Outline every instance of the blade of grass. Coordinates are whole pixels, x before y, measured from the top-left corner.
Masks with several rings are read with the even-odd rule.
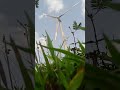
[[[28,24],[29,30],[28,28],[29,32],[30,36],[29,34],[30,38],[30,41],[29,39],[30,43],[30,47],[34,49],[35,46],[33,42],[35,42],[35,27],[30,17],[26,11],[24,11],[26,17],[28,22]]]
[[[82,60],[80,61],[85,60],[79,56],[72,53],[68,51],[60,49],[47,47],[46,46],[42,46],[45,48],[57,51],[67,55],[77,59],[81,59]]]
[[[39,72],[42,70],[39,69],[37,65],[36,66],[37,71],[36,69],[35,72],[35,88],[37,88],[40,90],[44,90],[45,84],[43,76],[42,78],[42,73]],[[35,89],[35,90],[36,90],[37,89]]]
[[[67,89],[68,85],[68,82],[65,76],[62,72],[59,72],[58,74],[60,81],[61,83],[62,81],[62,85]]]
[[[10,90],[8,89],[7,89],[1,86],[1,83],[0,86],[0,90]]]
[[[91,83],[95,83],[91,85],[93,85],[93,86],[97,85],[101,87],[101,88],[104,87],[102,88],[106,87],[110,89],[111,90],[116,89],[114,90],[119,90],[120,88],[119,81],[120,83],[120,76],[117,75],[109,72],[102,69],[100,69],[89,64],[86,64],[85,67],[85,79],[89,81]],[[86,82],[87,84],[87,81]]]
[[[0,75],[3,82],[6,88],[8,88],[7,83],[7,81],[5,76],[5,72],[3,68],[3,66],[1,62],[1,59],[0,62]]]
[[[81,61],[78,59],[71,57],[63,57],[62,61],[63,60],[67,60],[69,63],[71,61],[76,63],[80,63]],[[82,63],[84,63],[83,61]]]
[[[120,3],[112,3],[111,1],[111,3],[107,5],[109,7],[115,10],[120,11]]]
[[[110,41],[106,35],[104,35],[105,41],[107,45],[108,49],[110,52],[112,56],[113,62],[117,64],[118,65],[120,65],[120,53],[119,52],[112,43],[111,41],[110,43]]]
[[[80,86],[82,82],[84,75],[84,67],[80,67],[80,68],[76,74],[70,82],[67,90],[78,90],[78,89]]]
[[[118,40],[113,40],[113,42],[115,42],[119,44],[120,44],[120,39],[116,39]]]
[[[3,37],[3,41],[5,49],[6,62],[8,67],[8,69],[10,80],[11,84],[10,82],[11,86],[12,90],[13,88],[13,84],[12,80],[11,71],[9,59],[7,52],[8,49],[7,48],[6,39],[4,34]]]
[[[79,45],[80,49],[81,47],[82,53],[85,53],[85,49],[81,42],[78,40]]]
[[[35,90],[44,90],[45,84],[45,80],[44,76],[42,72],[42,70],[43,69],[39,68],[38,63],[36,63],[35,68]],[[37,55],[36,57],[35,57],[38,62],[38,60]]]
[[[19,65],[21,72],[21,73],[23,77],[24,83],[25,81],[26,89],[30,90],[34,90],[34,85],[33,87],[32,81],[26,68],[23,62],[20,54],[17,47],[16,46],[14,40],[13,41],[12,37],[10,37],[10,41],[12,45],[12,50],[13,48],[16,58],[16,59]]]
[[[45,53],[42,45],[41,44],[40,42],[40,46],[45,60],[48,72],[52,72],[48,59]]]
[[[46,46],[50,46],[48,47],[53,48],[52,41],[49,36],[47,32],[46,31],[47,39],[47,43],[48,45]],[[54,61],[55,60],[56,60],[55,57],[56,56],[54,50],[49,49],[51,55]],[[55,61],[55,62],[56,62],[56,61]]]
[[[25,52],[33,54],[35,56],[34,50],[30,48],[25,48],[18,45],[16,45],[17,48]],[[12,44],[7,42],[5,43],[9,45],[12,46]]]

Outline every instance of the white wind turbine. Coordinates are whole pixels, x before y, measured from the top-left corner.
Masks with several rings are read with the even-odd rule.
[[[43,15],[51,18],[56,19],[57,23],[56,22],[56,26],[55,39],[56,40],[58,32],[58,29],[60,29],[62,36],[64,48],[66,49],[67,47],[65,35],[62,28],[62,24],[61,17],[63,16],[74,7],[80,3],[80,0],[78,3],[74,4],[71,8],[67,10],[62,14],[58,16],[54,16],[47,14],[43,13],[45,14]]]

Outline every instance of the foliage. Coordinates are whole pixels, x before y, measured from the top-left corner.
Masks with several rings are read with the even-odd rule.
[[[14,51],[16,57],[16,61],[17,61],[20,68],[21,74],[23,78],[25,85],[25,87],[19,87],[11,83],[12,90],[34,90],[32,89],[39,90],[119,90],[120,88],[120,84],[119,86],[120,80],[120,67],[119,69],[120,63],[120,53],[111,42],[106,35],[104,35],[104,39],[108,48],[110,52],[111,56],[107,56],[106,54],[101,52],[95,51],[91,53],[85,54],[85,48],[82,43],[78,40],[77,39],[78,48],[76,45],[76,41],[74,41],[75,46],[71,49],[69,46],[67,50],[63,50],[61,47],[56,49],[52,43],[52,41],[47,32],[46,31],[47,41],[47,46],[43,46],[40,42],[38,44],[41,48],[45,63],[35,63],[35,66],[31,64],[32,67],[29,71],[24,64],[24,60],[22,59],[21,54],[19,51],[20,50],[29,54],[34,57],[37,62],[38,58],[34,50],[34,36],[35,28],[28,14],[25,12],[26,17],[28,21],[28,23],[29,31],[28,29],[29,34],[28,39],[28,43],[29,47],[25,48],[16,44],[12,37],[10,37],[10,42],[7,42],[4,37],[3,41],[5,45],[6,50],[5,48],[6,58],[8,62],[10,58],[7,58],[7,54],[8,54],[10,50],[6,47],[7,45],[11,46],[13,51]],[[101,1],[101,0],[92,0],[91,4],[94,9],[103,9],[109,7],[116,10],[119,10],[119,4],[116,6],[111,3],[111,0],[102,0],[103,1],[101,2],[95,2],[97,1]],[[7,83],[6,77],[5,76],[5,72],[3,68],[3,65],[0,59],[0,74],[1,72],[0,77],[4,85],[4,86],[0,84],[0,90],[9,90]],[[93,64],[89,64],[85,62],[86,57],[87,58],[89,57],[95,60],[99,58],[100,60],[105,59],[105,61],[109,61],[113,64],[102,63],[105,65],[103,66],[98,66]],[[81,27],[81,23],[77,24],[77,22],[73,22],[73,29],[76,30],[85,30],[85,27]],[[30,76],[31,75],[34,77],[35,81],[35,87]],[[119,43],[120,41],[120,40],[115,40],[113,41]],[[74,32],[70,32],[72,33],[75,39]],[[8,63],[6,62],[9,69],[9,61]],[[25,27],[19,22],[23,28]],[[9,74],[10,76],[11,74],[11,69]],[[46,51],[47,49],[48,53],[44,51]],[[78,52],[76,53],[73,52]]]
[[[85,30],[85,27],[82,27],[80,22],[78,25],[76,21],[74,21],[73,25],[73,29],[76,30]]]
[[[18,19],[18,23],[26,30],[27,27],[28,29],[28,33],[27,31],[25,32],[30,34],[25,34],[27,38],[28,42],[28,48],[25,48],[16,44],[12,37],[10,35],[10,42],[6,41],[5,38],[5,36],[3,41],[7,47],[7,45],[8,45],[12,47],[12,51],[13,50],[16,57],[16,61],[17,61],[20,68],[21,74],[23,78],[24,84],[25,82],[25,87],[23,86],[21,87],[17,86],[11,82],[11,84],[12,90],[22,90],[24,89],[29,90],[27,89],[31,90],[35,89],[36,90],[59,90],[77,90],[77,88],[79,88],[82,82],[82,80],[84,76],[84,72],[85,60],[84,56],[85,50],[80,41],[78,41],[79,47],[80,52],[79,50],[80,56],[79,54],[75,54],[71,51],[68,49],[69,50],[64,50],[60,48],[54,48],[54,47],[49,36],[47,32],[46,31],[47,41],[48,45],[46,46],[41,45],[41,43],[39,43],[39,47],[40,46],[44,57],[45,63],[46,64],[40,63],[36,63],[35,66],[35,68],[31,61],[30,63],[32,68],[29,71],[27,68],[24,64],[24,60],[21,55],[21,54],[23,54],[18,51],[21,50],[31,55],[35,58],[36,61],[38,61],[38,58],[35,53],[34,50],[33,41],[34,43],[34,26],[27,12],[25,12],[26,17],[28,21],[28,23],[25,27]],[[1,66],[1,72],[4,74],[0,74],[4,85],[5,87],[5,89],[9,90],[7,83],[6,79],[2,65]],[[35,76],[35,87],[34,86],[34,85],[30,76],[32,75],[34,78],[34,74]],[[46,54],[45,50],[46,48],[49,52],[49,54]],[[6,46],[6,54],[7,53],[11,53],[7,51],[8,50]],[[0,89],[3,89],[3,86],[0,86]],[[13,70],[10,70],[10,76],[12,71]],[[58,55],[62,54],[62,56],[60,56]],[[10,79],[13,80],[13,78]],[[52,60],[52,64],[51,62]],[[35,75],[34,72],[35,71]],[[7,54],[6,55],[7,57]],[[8,60],[9,62],[9,59]]]
[[[111,2],[114,0],[91,0],[91,7],[94,9],[101,9],[110,8],[115,10],[120,11],[120,3]]]
[[[46,32],[47,36],[47,38],[48,42],[47,40],[48,45],[46,46],[42,46],[39,42],[39,44],[41,47],[46,64],[36,64],[37,73],[35,74],[38,76],[34,78],[43,78],[38,80],[39,79],[35,79],[38,81],[35,83],[37,83],[36,90],[42,89],[43,90],[57,90],[55,89],[60,90],[77,90],[77,88],[79,88],[82,82],[83,76],[84,76],[84,72],[85,58],[81,57],[83,56],[76,55],[71,52],[67,50],[65,50],[54,48],[51,42],[51,40],[48,34]],[[44,51],[44,49],[48,49],[50,53],[49,57],[48,56]],[[56,54],[58,52],[63,54],[65,54],[60,57]],[[82,46],[80,47],[78,47],[82,50],[83,46],[79,45]],[[51,63],[47,61],[49,61],[52,60],[53,62]],[[83,51],[80,52],[83,53]],[[48,58],[50,57],[51,55],[51,58]],[[38,74],[40,75],[37,75]],[[55,81],[57,82],[54,82]],[[39,83],[40,82],[42,83]],[[82,47],[82,48],[82,49],[81,48]]]
[[[39,6],[39,0],[35,0],[35,5],[37,9]]]
[[[115,3],[111,2],[113,0],[91,0],[91,7],[97,12],[92,14],[88,12],[87,7],[86,9],[87,15],[91,21],[93,28],[95,38],[95,42],[89,42],[89,44],[90,44],[94,43],[97,47],[97,50],[95,50],[92,52],[86,53],[86,59],[91,60],[93,63],[91,65],[87,63],[86,62],[85,69],[85,74],[83,82],[81,86],[81,90],[119,90],[120,88],[119,84],[117,83],[120,83],[120,67],[119,69],[120,63],[120,53],[113,44],[113,40],[109,40],[109,39],[104,33],[103,37],[104,35],[103,39],[98,40],[97,38],[95,22],[94,23],[95,18],[94,16],[103,9],[110,8],[114,9],[115,10],[119,10],[119,3]],[[109,57],[108,54],[105,52],[101,52],[98,46],[98,42],[102,41],[100,40],[105,40],[106,46],[109,51],[111,55]],[[119,40],[114,40],[114,42],[119,42]],[[117,6],[114,6],[115,5]],[[100,62],[102,63],[99,63]]]
[[[30,33],[30,36],[26,36],[29,38],[26,40],[31,40],[29,41],[28,42],[28,46],[30,47],[26,48],[22,47],[23,46],[16,45],[16,44],[12,37],[10,35],[10,42],[6,41],[5,36],[3,36],[3,41],[5,48],[5,57],[9,72],[9,74],[11,82],[10,81],[11,85],[8,89],[8,85],[6,84],[8,84],[6,80],[7,78],[5,74],[3,73],[5,72],[3,68],[4,63],[3,65],[0,60],[0,65],[1,63],[0,67],[1,65],[0,75],[2,79],[2,81],[4,85],[4,88],[3,85],[0,85],[0,90],[24,90],[22,89],[27,90],[33,90],[34,88],[33,80],[32,80],[31,76],[34,77],[34,64],[33,66],[32,62],[28,62],[31,64],[31,67],[28,71],[28,66],[27,68],[24,62],[24,59],[22,57],[22,53],[20,53],[20,49],[21,50],[29,54],[30,54],[31,58],[30,56],[31,60],[32,59],[31,57],[34,57],[35,53],[34,55],[34,45],[33,47],[34,43],[33,45],[34,37],[34,29],[35,29],[29,16],[27,13],[28,12],[25,12],[26,18],[27,19],[29,28],[24,26],[25,30],[27,29],[25,28],[28,28],[28,32],[25,33]],[[11,47],[14,52],[16,59],[15,59],[18,63],[20,70],[20,72],[23,78],[24,84],[25,82],[25,88],[23,85],[22,87],[18,86],[15,84],[13,83],[16,82],[17,82],[14,78],[14,74],[13,77],[11,77],[13,70],[11,70],[10,65],[9,61],[10,62],[11,62],[8,56],[8,54],[9,54],[11,50],[7,48],[7,45],[11,46]],[[24,24],[20,24],[21,26]],[[13,81],[14,79],[14,82]]]

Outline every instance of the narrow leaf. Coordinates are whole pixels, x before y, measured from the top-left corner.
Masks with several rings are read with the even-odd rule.
[[[83,67],[79,69],[77,73],[70,82],[69,85],[68,89],[66,90],[78,90],[78,89],[80,86],[82,82],[84,75],[84,67]]]
[[[111,41],[106,37],[108,36],[104,35],[105,41],[107,45],[108,49],[110,52],[112,56],[113,62],[117,64],[118,65],[120,65],[120,53],[119,52],[112,43],[113,42],[109,42]]]
[[[26,87],[27,88],[25,89],[34,90],[34,85],[33,87],[32,81],[26,68],[22,60],[22,58],[17,48],[13,39],[12,38],[11,36],[10,39],[12,45],[11,45],[13,50],[14,50],[15,55],[18,63],[20,67],[21,73],[23,77]]]

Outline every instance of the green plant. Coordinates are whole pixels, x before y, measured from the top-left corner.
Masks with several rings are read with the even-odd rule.
[[[27,33],[31,34],[27,36],[28,39],[26,40],[29,40],[27,44],[28,44],[28,48],[25,48],[21,46],[17,45],[16,44],[12,37],[10,35],[10,42],[6,41],[5,36],[3,36],[3,41],[5,48],[5,52],[4,52],[3,52],[4,57],[5,56],[6,63],[8,67],[10,79],[11,80],[10,85],[10,87],[8,87],[8,84],[6,80],[7,76],[6,78],[5,72],[3,68],[4,63],[3,65],[0,60],[0,65],[1,63],[0,67],[1,65],[0,75],[2,79],[2,81],[4,85],[0,85],[0,90],[7,90],[5,89],[10,90],[33,90],[34,88],[34,84],[32,80],[31,75],[34,79],[34,64],[33,62],[29,62],[30,64],[30,69],[28,69],[24,63],[25,60],[22,57],[22,53],[20,53],[20,49],[21,50],[29,54],[30,56],[30,59],[32,59],[31,57],[34,57],[35,56],[34,52],[35,54],[34,49],[34,35],[35,29],[33,24],[27,12],[25,12],[25,16],[26,16],[28,22],[27,27],[24,26],[23,28],[26,30],[26,27],[27,29],[28,27],[28,31],[25,33]],[[20,69],[21,76],[23,77],[23,80],[25,84],[25,86],[20,86],[15,84],[14,82],[17,82],[14,78],[13,70],[11,70],[10,63],[8,63],[13,61],[14,60],[10,61],[10,60],[8,56],[8,54],[9,54],[12,49],[14,52],[14,54],[16,58],[15,60],[18,62],[18,66]],[[11,50],[8,47],[7,49],[8,45],[11,46]],[[23,24],[20,23],[21,27]],[[5,55],[4,54],[5,53]]]
[[[81,56],[75,54],[69,51],[69,49],[67,50],[65,50],[54,48],[51,42],[51,40],[48,34],[46,32],[47,37],[47,41],[48,45],[46,46],[41,45],[41,43],[38,44],[41,46],[41,47],[43,55],[45,60],[45,64],[36,64],[36,72],[35,70],[36,74],[35,76],[36,80],[35,78],[36,86],[36,90],[49,90],[47,89],[52,90],[77,90],[77,88],[79,88],[82,82],[83,76],[84,76],[84,72],[85,58]],[[79,41],[80,46],[79,48],[81,49],[81,53],[83,53],[84,47],[80,43]],[[48,56],[44,51],[44,49],[48,49],[50,53]],[[57,53],[62,53],[62,55],[60,58]],[[51,63],[48,61],[52,60],[53,62]]]
[[[88,9],[86,8],[87,15],[88,17],[91,21],[94,33],[95,39],[95,41],[90,41],[89,44],[94,43],[96,45],[97,49],[92,52],[90,52],[86,54],[86,58],[93,61],[93,64],[90,64],[86,63],[85,68],[85,74],[83,82],[81,86],[81,90],[119,90],[120,88],[119,84],[117,83],[120,83],[119,68],[120,64],[119,59],[120,59],[119,55],[120,57],[120,52],[118,52],[118,51],[115,47],[112,42],[113,42],[113,40],[109,40],[107,36],[106,35],[102,35],[104,36],[103,39],[98,40],[96,32],[96,26],[94,21],[95,19],[95,17],[98,13],[99,12],[104,9],[109,8],[116,9],[114,10],[119,10],[119,3],[116,3],[110,2],[113,0],[91,0],[91,3],[92,9],[96,11],[95,13],[89,13]],[[101,52],[98,46],[99,46],[98,43],[99,42],[102,40],[105,40],[106,46],[110,52],[111,56],[108,56],[105,52]],[[102,62],[101,64],[97,62]],[[116,8],[114,5],[116,4]],[[120,40],[116,40],[114,41],[118,41]],[[107,63],[108,62],[110,63]]]

